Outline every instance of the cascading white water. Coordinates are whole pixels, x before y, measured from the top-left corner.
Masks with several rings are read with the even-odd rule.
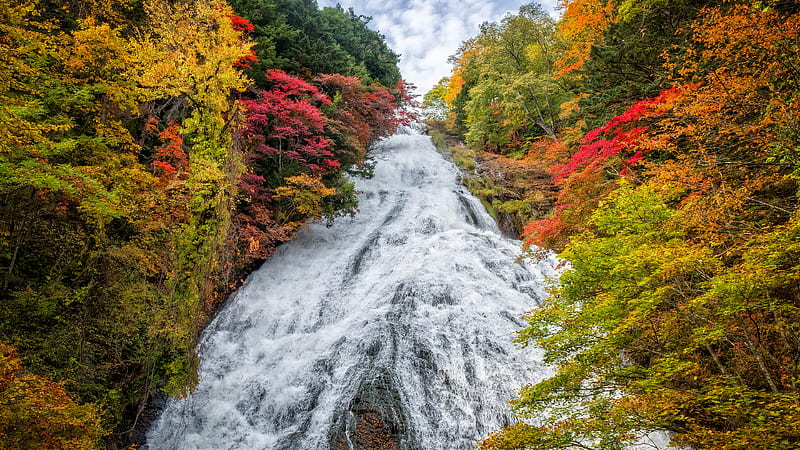
[[[402,133],[380,143],[373,153],[377,161],[374,178],[356,181],[360,193],[360,211],[354,219],[339,219],[330,229],[314,223],[257,270],[219,313],[202,336],[200,384],[189,398],[171,400],[148,434],[148,449],[302,449],[357,448],[352,436],[358,425],[358,411],[373,410],[402,449],[467,449],[489,432],[513,421],[507,402],[523,384],[540,380],[551,372],[541,364],[541,353],[535,349],[522,349],[512,344],[513,333],[522,327],[521,315],[536,306],[557,264],[554,257],[536,263],[518,262],[519,242],[503,237],[480,203],[458,184],[458,170],[437,152],[426,136]]]

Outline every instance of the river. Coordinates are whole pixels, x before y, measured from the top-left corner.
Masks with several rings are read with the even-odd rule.
[[[146,448],[155,449],[471,449],[474,442],[514,420],[507,403],[524,384],[539,381],[551,373],[541,362],[541,350],[513,345],[514,332],[524,325],[520,316],[537,306],[555,272],[555,257],[536,262],[518,261],[520,242],[504,237],[480,203],[460,185],[458,169],[438,153],[427,137],[409,131],[384,140],[371,153],[377,161],[373,178],[355,180],[361,203],[356,217],[340,219],[331,227],[313,223],[259,268],[217,314],[200,339],[200,385],[187,399],[170,399],[160,417],[149,430]]]

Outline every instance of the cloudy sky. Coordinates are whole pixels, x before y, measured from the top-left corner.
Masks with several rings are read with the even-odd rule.
[[[320,6],[335,6],[338,2],[345,8],[352,7],[356,14],[374,17],[369,26],[384,35],[390,47],[401,56],[400,69],[405,79],[418,87],[417,94],[424,95],[439,79],[450,74],[450,67],[446,59],[455,52],[462,41],[477,34],[480,23],[487,21],[497,21],[509,12],[516,12],[520,6],[530,2],[522,0],[404,0],[397,1],[384,0],[317,0]],[[539,0],[545,9],[555,16],[555,6],[558,0]]]

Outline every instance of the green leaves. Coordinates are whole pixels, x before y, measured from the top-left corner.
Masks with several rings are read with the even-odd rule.
[[[466,124],[465,138],[468,144],[476,148],[483,147],[495,152],[507,153],[516,149],[524,139],[544,135],[554,138],[560,126],[559,105],[571,97],[564,83],[554,80],[554,65],[565,49],[556,33],[554,20],[547,15],[539,5],[532,3],[521,7],[518,14],[505,17],[500,23],[483,23],[480,35],[463,44],[453,75],[446,86],[442,83],[441,89],[446,90],[439,97],[453,108],[458,120]]]
[[[675,211],[666,205],[663,198],[651,187],[645,186],[635,188],[623,179],[619,183],[619,187],[608,196],[607,200],[602,201],[588,222],[595,227],[598,234],[606,236],[614,236],[633,235],[639,237],[649,237],[668,241],[670,236],[665,228],[669,221],[674,216]]]
[[[551,379],[523,389],[513,407],[524,418],[531,420],[546,411],[549,415],[539,424],[515,425],[495,434],[481,444],[486,448],[561,448],[565,447],[615,448],[653,429],[671,432],[674,445],[713,449],[795,448],[800,441],[797,425],[800,338],[800,239],[796,153],[798,124],[786,119],[798,111],[798,9],[785,3],[739,2],[573,0],[566,2],[561,31],[582,41],[570,43],[563,73],[582,71],[581,97],[570,119],[577,126],[565,139],[568,150],[561,155],[570,161],[555,169],[560,202],[551,217],[526,226],[527,244],[567,244],[561,256],[569,262],[558,289],[527,317],[530,325],[519,333],[520,344],[542,346],[557,371]],[[505,86],[494,78],[490,95],[499,103]],[[538,81],[521,74],[518,86],[534,86]],[[487,122],[485,137],[500,129]]]

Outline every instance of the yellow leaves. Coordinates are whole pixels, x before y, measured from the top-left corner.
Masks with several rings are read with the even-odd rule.
[[[65,11],[69,10],[71,14],[81,19],[90,19],[97,18],[105,22],[116,26],[125,24],[127,20],[126,15],[129,15],[135,7],[139,0],[68,0],[63,2],[64,4],[63,8]]]
[[[508,426],[502,430],[493,432],[484,440],[478,443],[479,448],[487,450],[494,449],[518,449],[527,448],[538,443],[537,440],[543,433],[539,428],[525,423],[515,424],[517,425]]]
[[[97,85],[102,87],[98,89],[105,97],[110,104],[129,113],[136,112],[140,93],[133,76],[135,65],[135,59],[129,42],[120,35],[119,31],[104,23],[96,24],[94,20],[88,19],[80,22],[80,28],[69,35],[63,37],[57,56],[63,66],[65,75],[72,78],[71,82],[76,83]]]
[[[90,449],[99,448],[99,440],[104,434],[100,421],[100,411],[92,404],[78,405],[67,395],[62,385],[24,371],[15,351],[7,345],[0,343],[0,441],[3,448]]]
[[[81,24],[81,28],[73,33],[67,47],[61,49],[62,57],[62,63],[68,72],[77,75],[86,77],[91,80],[103,80],[115,69],[123,69],[130,58],[126,53],[128,49],[125,41],[120,37],[118,32],[106,24],[96,25],[94,20],[83,20]]]
[[[461,45],[460,53],[451,58],[454,65],[451,77],[442,80],[446,91],[443,99],[449,108],[454,108],[456,97],[460,94],[465,82],[464,77],[464,73],[471,61],[485,53],[486,48],[474,41],[469,41]]]
[[[103,138],[108,145],[112,145],[117,148],[116,153],[122,152],[124,153],[135,154],[140,148],[134,141],[130,131],[118,120],[110,120],[103,118],[101,113],[101,117],[96,118],[95,129],[96,135]],[[123,95],[127,91],[118,91]]]
[[[233,67],[237,61],[249,54],[252,43],[243,39],[240,33],[233,28],[229,17],[234,12],[222,1],[206,2],[202,1],[170,2],[163,0],[150,0],[145,3],[145,10],[149,16],[151,31],[133,44],[143,68],[138,78],[141,84],[161,96],[186,96],[194,106],[224,112],[230,109],[228,95],[231,90],[240,91],[251,81]]]
[[[22,146],[47,143],[46,133],[65,128],[49,122],[40,117],[46,112],[39,99],[41,97],[40,86],[31,81],[43,73],[42,61],[53,52],[53,42],[48,33],[50,25],[40,21],[33,1],[0,0],[0,154],[4,154]]]
[[[191,116],[183,122],[181,132],[185,135],[194,135],[192,142],[196,155],[221,163],[225,157],[228,138],[224,132],[226,124],[223,115],[232,109],[234,101],[230,93],[234,91],[242,91],[251,81],[234,66],[244,56],[250,55],[251,42],[243,39],[241,33],[233,28],[230,17],[234,13],[224,1],[217,0],[210,2],[203,1],[171,2],[164,0],[149,0],[143,5],[149,20],[149,29],[131,45],[137,57],[137,71],[133,78],[147,93],[145,100],[164,98],[177,98],[187,102],[192,109]]]
[[[20,83],[20,78],[34,73],[38,70],[27,63],[26,58],[34,58],[49,51],[50,40],[47,33],[49,26],[38,21],[38,14],[33,1],[0,0],[0,62],[0,95],[11,89],[16,90],[25,89],[24,84]]]
[[[658,248],[657,252],[660,263],[658,267],[657,274],[660,280],[666,283],[680,281],[689,278],[709,279],[713,274],[721,270],[722,266],[719,260],[708,247],[683,241],[676,240],[667,245]]]
[[[287,217],[297,217],[297,212],[301,215],[300,219],[289,222],[296,226],[302,225],[306,218],[319,219],[322,217],[323,207],[323,198],[336,195],[336,189],[325,187],[320,178],[306,174],[284,178],[286,185],[276,189],[276,197],[280,199],[288,201],[293,211],[283,214]]]

